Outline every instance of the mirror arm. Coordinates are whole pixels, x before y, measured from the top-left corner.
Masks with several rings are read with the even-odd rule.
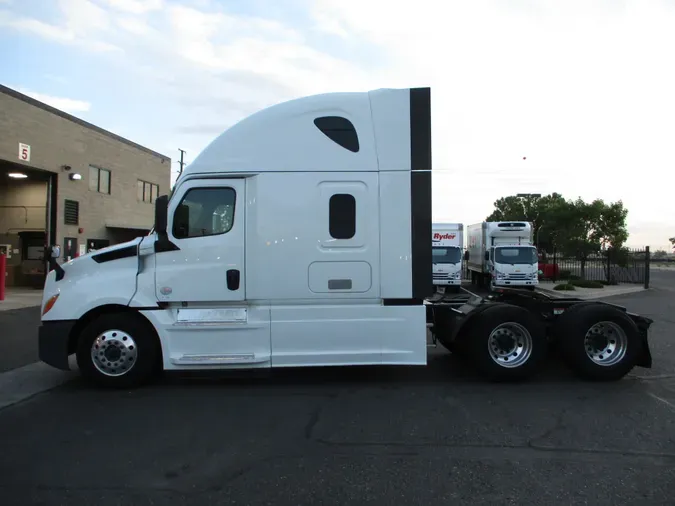
[[[56,275],[55,279],[57,282],[62,280],[65,276],[65,271],[57,261],[57,257],[60,256],[60,252],[58,246],[49,246],[49,258],[48,263],[50,270],[56,271]]]

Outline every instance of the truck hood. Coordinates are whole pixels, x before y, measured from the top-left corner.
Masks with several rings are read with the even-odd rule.
[[[138,237],[130,241],[123,243],[117,244],[93,251],[81,256],[75,258],[63,265],[68,265],[78,261],[82,259],[91,258],[95,255],[98,255],[102,253],[112,252],[130,247],[137,247],[142,241],[144,237]]]
[[[117,262],[99,261],[99,255],[104,255],[109,258],[112,256],[111,253],[129,248],[137,249],[143,238],[143,236],[130,241],[114,245],[87,253],[87,254],[76,257],[61,265],[65,273],[64,280],[73,281],[73,276],[86,275],[91,275],[93,271],[101,271],[111,267]]]
[[[97,305],[113,304],[118,305],[128,305],[135,293],[139,262],[138,255],[138,246],[144,238],[140,237],[131,241],[94,251],[73,259],[61,265],[64,275],[62,279],[56,281],[56,271],[52,270],[47,277],[43,294],[43,308],[49,298],[58,295],[58,300],[50,311],[43,316],[43,320],[76,319]]]

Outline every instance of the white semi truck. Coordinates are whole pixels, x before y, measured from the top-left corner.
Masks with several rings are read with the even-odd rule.
[[[468,258],[467,263],[471,276],[472,283],[482,286],[488,285],[491,290],[501,287],[518,287],[534,290],[538,284],[538,255],[532,240],[532,223],[521,221],[512,221],[508,222],[484,222],[467,226],[468,247],[467,245]]]
[[[221,134],[183,171],[170,196],[156,198],[154,228],[149,235],[83,255],[60,265],[54,257],[60,248],[53,244],[49,273],[45,281],[38,345],[40,359],[57,368],[70,369],[69,358],[74,354],[80,374],[98,384],[125,388],[140,385],[161,371],[277,368],[282,367],[371,365],[426,365],[428,345],[438,343],[465,356],[491,379],[504,380],[527,378],[539,369],[552,341],[565,359],[582,377],[618,379],[636,366],[651,367],[647,332],[652,321],[613,305],[569,299],[551,299],[521,290],[506,290],[493,297],[442,298],[435,294],[432,279],[431,101],[429,87],[326,94],[296,99],[255,113]]]
[[[462,279],[464,237],[463,233],[464,229],[463,224],[459,223],[433,223],[432,228],[433,284],[445,291],[448,288],[455,293],[460,291]]]

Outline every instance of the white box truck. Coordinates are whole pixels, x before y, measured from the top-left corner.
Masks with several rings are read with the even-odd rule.
[[[433,283],[442,290],[449,289],[456,293],[460,290],[462,278],[462,270],[464,239],[463,233],[464,229],[463,224],[459,223],[434,223],[432,226],[432,248],[433,270]]]
[[[432,281],[432,244],[431,103],[429,87],[326,94],[292,100],[255,113],[221,134],[184,170],[170,195],[156,198],[154,227],[149,235],[82,255],[61,265],[56,260],[59,245],[53,245],[49,273],[45,281],[38,338],[39,359],[57,368],[69,370],[69,356],[74,355],[81,375],[101,385],[128,388],[147,382],[159,371],[281,368],[286,367],[372,365],[426,365],[427,347],[438,342],[452,350],[459,350],[488,377],[497,380],[523,379],[539,370],[553,340],[569,364],[585,378],[619,379],[636,365],[651,367],[647,332],[652,321],[613,305],[569,299],[551,299],[535,292],[508,289],[494,297],[436,298]]]
[[[492,290],[503,287],[520,287],[532,290],[538,285],[538,255],[532,240],[533,231],[531,223],[522,221],[484,222],[467,226],[468,258],[467,263],[471,276],[472,283],[482,286],[487,285]]]

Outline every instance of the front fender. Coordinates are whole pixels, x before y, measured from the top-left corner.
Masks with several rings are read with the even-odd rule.
[[[58,294],[58,298],[49,311],[41,317],[43,321],[78,320],[89,311],[97,307],[112,304],[127,306],[136,291],[138,260],[135,256],[122,258],[102,263],[95,262],[90,256],[75,259],[63,265],[65,275],[62,280],[56,282],[54,272],[47,277],[43,297],[43,309],[50,298]]]

